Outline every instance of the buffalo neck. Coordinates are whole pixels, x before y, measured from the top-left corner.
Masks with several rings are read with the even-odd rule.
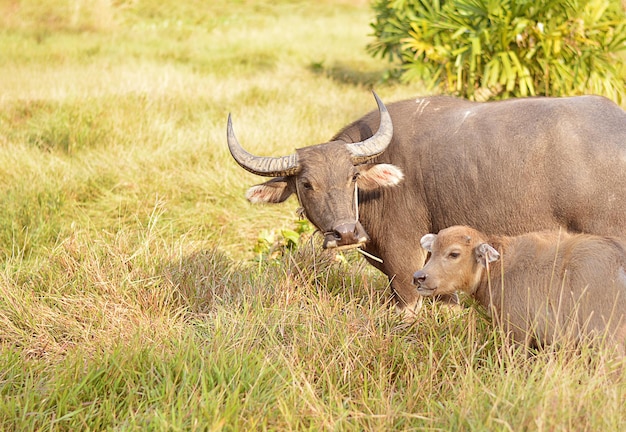
[[[503,269],[503,264],[507,251],[507,247],[510,242],[510,238],[503,236],[493,236],[489,238],[488,243],[500,253],[500,259],[492,263],[490,263],[488,269],[483,267],[480,281],[477,288],[472,295],[483,307],[488,308],[491,304],[495,307],[500,304],[500,300],[502,287],[501,281]]]

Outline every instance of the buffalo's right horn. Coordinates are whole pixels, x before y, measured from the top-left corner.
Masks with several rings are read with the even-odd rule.
[[[348,149],[352,155],[352,160],[354,164],[364,163],[373,158],[381,154],[387,147],[391,141],[393,134],[393,126],[392,121],[387,109],[375,92],[372,92],[375,98],[378,106],[380,117],[380,124],[377,132],[371,137],[363,141],[355,143],[347,144]]]
[[[252,155],[242,148],[235,135],[232,126],[231,116],[229,113],[227,128],[227,140],[230,152],[234,159],[241,167],[254,174],[270,177],[276,177],[293,175],[298,171],[299,167],[297,154],[292,154],[288,156],[276,157],[263,157]]]

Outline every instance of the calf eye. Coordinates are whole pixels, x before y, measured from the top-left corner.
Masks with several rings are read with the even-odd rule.
[[[458,252],[450,252],[448,255],[449,258],[454,259],[458,258],[460,255],[460,253]]]

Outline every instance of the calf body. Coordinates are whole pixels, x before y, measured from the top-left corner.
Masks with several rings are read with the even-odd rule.
[[[556,342],[577,341],[598,335],[605,335],[618,344],[620,352],[623,356],[626,336],[626,245],[617,238],[553,231],[530,233],[515,237],[489,236],[466,226],[454,226],[422,237],[422,246],[432,253],[428,263],[413,275],[420,294],[425,296],[463,291],[471,295],[482,305],[488,309],[496,322],[502,325],[515,341],[532,345],[542,345]]]

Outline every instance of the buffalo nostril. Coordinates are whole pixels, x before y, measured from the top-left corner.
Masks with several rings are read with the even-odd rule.
[[[413,282],[415,285],[419,285],[424,282],[427,278],[427,277],[426,273],[421,270],[418,271],[413,274]]]
[[[337,240],[340,240],[346,237],[349,233],[350,232],[342,232],[335,230],[334,229],[333,233],[332,233]]]
[[[325,233],[325,248],[330,247],[356,247],[369,241],[369,237],[359,222],[350,222],[337,225],[332,230]]]
[[[338,226],[333,229],[333,234],[336,239],[344,243],[352,243],[357,241],[357,228],[356,224],[352,223],[345,223],[347,224],[342,224]]]

